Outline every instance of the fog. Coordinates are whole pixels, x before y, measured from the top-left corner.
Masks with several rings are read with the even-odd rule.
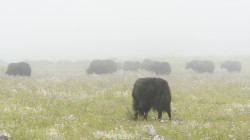
[[[207,1],[195,0],[160,1],[136,0],[128,0],[124,1],[112,0],[44,0],[40,1],[28,0],[1,0],[0,5],[0,59],[7,61],[19,61],[27,59],[32,60],[76,60],[102,58],[119,58],[126,59],[152,57],[185,56],[224,55],[250,55],[250,0],[211,0]]]

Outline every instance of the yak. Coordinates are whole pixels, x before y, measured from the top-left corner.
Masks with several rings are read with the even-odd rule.
[[[123,65],[123,70],[126,71],[138,71],[141,67],[141,63],[137,61],[125,61]]]
[[[31,69],[30,65],[26,62],[21,62],[17,63],[11,63],[9,64],[6,72],[5,73],[12,76],[31,76]]]
[[[241,63],[238,61],[225,61],[225,62],[221,64],[221,69],[225,68],[225,70],[226,68],[228,72],[240,72],[241,70]]]
[[[116,62],[117,68],[117,70],[122,70],[122,62]]]
[[[151,108],[154,110],[158,111],[158,119],[160,120],[162,117],[162,111],[167,112],[169,119],[171,119],[171,95],[169,86],[167,81],[161,78],[149,77],[145,78],[141,78],[137,79],[135,83],[132,91],[133,103],[133,107],[135,120],[139,119],[138,118],[138,114],[144,116],[144,119],[147,119],[147,115]]]
[[[167,62],[161,62],[148,59],[145,59],[143,62],[143,69],[149,71],[156,73],[158,75],[163,74],[167,74],[167,75],[171,73],[171,67],[169,63]]]
[[[167,74],[167,75],[171,73],[171,68],[169,63],[167,62],[155,62],[150,66],[150,70],[154,72],[158,75],[163,74]]]
[[[142,63],[142,67],[144,70],[151,71],[151,67],[153,63],[158,62],[150,59],[144,59],[144,61]]]
[[[92,73],[99,74],[104,74],[113,73],[117,71],[117,65],[115,61],[111,60],[107,60],[109,59],[105,60],[95,60],[91,61],[91,62],[87,70],[85,71],[89,74],[94,74]]]
[[[193,61],[186,63],[186,69],[192,69],[197,72],[202,73],[208,72],[209,73],[213,73],[215,68],[215,66],[213,62],[208,60],[201,61],[199,60],[193,60]]]

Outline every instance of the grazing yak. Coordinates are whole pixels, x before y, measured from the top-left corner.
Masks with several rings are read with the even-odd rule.
[[[151,71],[151,65],[156,62],[156,61],[148,59],[144,59],[143,64],[142,62],[142,67],[144,70]]]
[[[20,62],[18,63],[11,63],[9,64],[6,72],[5,73],[9,75],[16,76],[31,76],[31,68],[29,64],[25,62]]]
[[[123,70],[126,71],[138,71],[141,67],[141,63],[137,61],[125,61],[123,65]]]
[[[115,61],[111,60],[93,60],[90,64],[87,70],[85,71],[89,74],[94,74],[92,73],[98,74],[102,74],[113,73],[117,71],[117,65]]]
[[[122,70],[122,62],[116,62],[117,68],[117,70]]]
[[[225,62],[221,64],[221,69],[225,68],[225,70],[226,68],[228,72],[240,72],[241,70],[241,63],[238,61],[225,61]]]
[[[150,67],[150,69],[151,71],[156,73],[158,75],[163,74],[167,74],[167,75],[171,73],[171,68],[169,63],[167,62],[154,62]]]
[[[214,63],[211,61],[206,60],[206,61],[193,60],[193,61],[186,63],[186,69],[192,69],[197,72],[202,73],[208,72],[209,73],[213,73],[215,68]]]
[[[153,72],[157,74],[158,75],[163,74],[167,74],[167,75],[171,73],[171,68],[169,63],[167,62],[160,62],[147,59],[146,58],[143,62],[143,67],[145,70]]]
[[[169,87],[167,82],[163,79],[159,78],[150,77],[148,78],[139,78],[135,83],[132,91],[133,103],[133,108],[135,115],[135,120],[138,119],[138,115],[143,115],[145,120],[146,118],[147,120],[147,115],[151,108],[158,111],[158,119],[162,119],[162,112],[165,111],[167,112],[169,119],[171,119],[171,95]]]

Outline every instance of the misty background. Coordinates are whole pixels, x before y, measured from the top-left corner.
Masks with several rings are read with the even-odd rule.
[[[118,1],[116,0],[96,0],[92,1],[88,0],[45,0],[41,1],[27,0],[13,0],[3,1],[0,2],[0,59],[7,61],[38,60],[69,60],[73,61],[77,60],[103,58],[120,58],[124,59],[154,57],[185,56],[225,56],[229,55],[240,56],[250,56],[250,0],[212,0],[208,1],[192,0],[163,1],[135,0]]]

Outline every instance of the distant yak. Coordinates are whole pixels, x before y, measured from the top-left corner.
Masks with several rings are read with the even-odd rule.
[[[139,78],[135,83],[132,91],[133,103],[133,108],[135,115],[135,119],[138,119],[138,115],[140,115],[144,116],[144,119],[147,119],[147,115],[151,108],[152,108],[157,111],[158,111],[158,119],[162,119],[162,111],[167,112],[169,119],[171,119],[171,95],[170,90],[168,84],[164,79],[151,77],[149,78]]]
[[[145,70],[153,72],[157,74],[158,75],[163,74],[167,74],[167,75],[171,73],[171,67],[169,63],[168,62],[164,62],[154,61],[149,59],[145,59],[143,62],[143,67]]]
[[[11,63],[9,64],[6,72],[5,73],[12,76],[31,76],[31,68],[29,64],[25,62],[21,62],[17,63]]]
[[[123,70],[126,71],[138,71],[141,67],[141,63],[137,61],[125,61],[123,65]]]
[[[117,68],[117,70],[122,70],[122,62],[116,62]]]
[[[204,61],[197,60],[193,60],[193,61],[186,63],[186,69],[192,69],[197,72],[202,73],[208,72],[209,73],[213,73],[215,68],[215,67],[213,62],[208,60]]]
[[[151,68],[152,64],[156,62],[156,61],[149,59],[144,59],[144,61],[142,63],[142,67],[144,70],[151,71]]]
[[[111,60],[93,60],[90,64],[87,70],[85,71],[89,74],[94,74],[92,73],[99,74],[104,74],[113,73],[117,71],[117,65],[115,61]]]
[[[240,72],[241,70],[241,63],[238,61],[225,61],[225,62],[221,64],[221,69],[225,68],[225,70],[226,68],[228,72]]]

